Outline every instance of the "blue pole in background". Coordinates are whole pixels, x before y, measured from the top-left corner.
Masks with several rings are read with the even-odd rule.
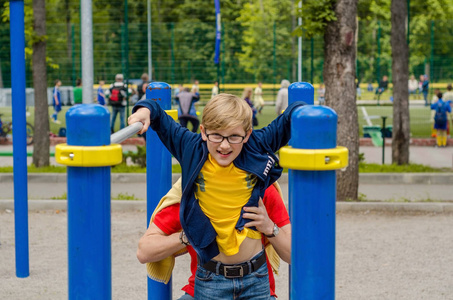
[[[29,252],[28,229],[28,195],[27,162],[26,127],[26,101],[25,88],[26,84],[25,69],[25,42],[24,19],[24,1],[10,0],[10,31],[11,73],[12,99],[13,143],[13,165],[14,187],[15,238],[16,277],[24,278],[29,276]]]
[[[172,181],[172,170],[171,155],[162,143],[155,132],[150,128],[146,133],[146,151],[147,173],[147,226],[149,226],[150,219],[153,212],[162,197],[170,190]],[[171,110],[171,88],[167,83],[161,82],[151,82],[146,91],[146,99],[157,101],[164,110]],[[172,295],[171,291],[172,283],[171,278],[168,284],[161,283],[148,278],[148,299],[154,299],[159,300],[172,299]]]
[[[288,88],[288,105],[289,105],[296,101],[303,101],[309,105],[313,105],[314,103],[314,89],[313,85],[307,82],[293,82]]]
[[[289,189],[291,193],[289,198],[292,227],[292,243],[290,281],[290,299],[334,299],[335,295],[335,212],[336,190],[336,170],[308,171],[293,170],[289,179]],[[336,148],[336,138],[337,116],[333,110],[324,106],[305,106],[295,110],[292,115],[291,131],[292,135],[292,149],[329,149]]]
[[[111,207],[110,201],[111,195],[111,166],[93,167],[67,166],[68,200],[68,261],[69,299],[111,299],[112,295],[111,280]],[[75,146],[76,151],[78,146],[99,146],[110,145],[110,114],[107,108],[94,104],[82,104],[71,108],[66,112],[67,140],[68,146]],[[73,152],[73,156],[77,156],[79,152]]]

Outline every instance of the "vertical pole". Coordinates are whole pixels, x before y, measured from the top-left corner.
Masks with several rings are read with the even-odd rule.
[[[81,27],[82,31],[81,35],[82,39],[82,102],[87,104],[88,103],[93,103],[94,98],[93,97],[93,45],[92,22],[92,4],[91,0],[81,0]]]
[[[72,58],[72,76],[71,80],[72,86],[75,86],[76,84],[76,77],[77,77],[76,73],[75,58],[75,31],[74,24],[72,24],[71,27],[71,38],[72,52],[71,50]]]
[[[222,33],[224,33],[224,38],[222,38],[221,43],[221,57],[223,58],[221,61],[222,66],[221,67],[221,77],[222,87],[221,92],[224,92],[225,90],[225,62],[226,58],[225,43],[227,35],[226,34],[224,23],[221,24],[222,29]]]
[[[314,71],[314,40],[312,36],[311,41],[311,65],[310,72],[311,70],[310,82],[313,83]]]
[[[151,16],[152,18],[151,11],[151,0],[148,0],[147,3],[148,4],[147,9],[147,17],[148,31],[147,29],[148,35],[148,68],[149,80],[152,81],[152,34],[152,27]]]
[[[147,225],[149,225],[151,215],[160,200],[168,191],[171,187],[171,155],[159,139],[157,135],[153,130],[149,129],[146,133],[146,138],[147,186]],[[151,82],[146,91],[146,99],[150,99],[159,103],[164,110],[171,109],[171,88],[167,83],[161,82]],[[171,299],[171,281],[166,285],[148,278],[148,299],[162,300]]]
[[[378,28],[377,45],[377,52],[378,50],[377,57],[377,71],[376,69],[377,81],[379,85],[380,79],[380,65],[381,47],[380,41],[381,35],[381,25],[379,20],[378,22]],[[379,102],[379,99],[378,100]]]
[[[431,85],[430,91],[434,91],[432,87],[434,82],[434,30],[435,30],[434,26],[434,22],[435,21],[431,20],[430,35],[430,44],[431,48],[430,57],[429,78]],[[431,106],[431,99],[432,101],[431,92],[428,97],[429,99],[429,103]]]
[[[10,3],[10,35],[11,75],[12,99],[12,117],[14,130],[13,135],[13,165],[14,187],[15,245],[16,276],[20,278],[24,278],[29,276],[29,252],[28,229],[28,190],[27,167],[26,124],[26,107],[25,47],[24,1],[20,0],[12,0]]]
[[[385,163],[385,141],[386,125],[386,120],[387,116],[382,116],[382,127],[381,131],[382,141],[382,165],[386,164]]]
[[[273,99],[277,98],[276,97],[275,93],[276,79],[277,75],[276,74],[276,36],[276,23],[274,20],[273,27],[273,86],[272,90],[273,94]]]
[[[111,230],[110,207],[111,190],[110,167],[81,167],[67,166],[68,206],[68,287],[69,299],[111,299]],[[67,136],[67,145],[72,146],[99,146],[110,145],[110,115],[107,108],[93,104],[85,104],[71,107],[66,114]]]
[[[299,36],[298,39],[298,79],[296,79],[300,82],[302,82],[302,36]],[[300,0],[298,5],[299,9],[299,15],[303,14],[302,13],[302,0]],[[298,26],[301,27],[302,25],[302,19],[300,16],[298,19]]]
[[[175,84],[175,58],[174,54],[175,48],[174,29],[174,24],[173,22],[170,24],[171,28],[171,84]]]
[[[292,221],[292,242],[290,279],[291,283],[290,290],[290,299],[334,299],[335,295],[335,221],[336,177],[335,170],[309,171],[292,170],[289,178],[290,200],[290,217]],[[291,128],[292,138],[292,149],[328,149],[336,147],[336,137],[337,115],[332,109],[325,106],[313,106],[309,105],[297,109],[293,112]]]
[[[126,58],[125,63],[125,74],[124,74],[126,86],[127,86],[126,93],[127,97],[126,98],[126,120],[129,116],[129,54],[128,33],[128,0],[124,0],[125,10],[124,14],[125,22],[125,54]]]

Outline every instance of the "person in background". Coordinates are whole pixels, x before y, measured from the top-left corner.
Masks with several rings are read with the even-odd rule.
[[[409,97],[412,94],[416,95],[418,87],[418,81],[416,80],[414,75],[411,75],[409,81],[408,80],[408,85]]]
[[[194,84],[193,84],[191,89],[190,92],[195,93],[199,93],[200,89],[199,91],[199,82],[198,80],[194,80]]]
[[[443,95],[440,91],[437,95],[438,100],[430,106],[433,111],[434,116],[434,127],[436,130],[436,147],[446,147],[447,141],[447,128],[449,120],[449,113],[451,113],[451,106],[446,103],[442,100]]]
[[[82,81],[79,77],[76,81],[76,86],[73,90],[74,104],[82,104]]]
[[[321,83],[319,86],[318,91],[318,97],[319,105],[325,105],[325,89],[324,84]]]
[[[218,82],[216,82],[218,81],[214,82],[214,86],[213,86],[211,94],[211,98],[212,98],[220,93],[219,92]]]
[[[287,109],[288,103],[288,88],[290,84],[289,80],[283,79],[281,82],[281,87],[277,94],[276,102],[275,107],[277,115],[277,116],[281,114],[283,110]]]
[[[100,82],[99,80],[99,85],[97,91],[97,101],[99,105],[105,106],[106,104],[105,98],[106,99],[105,93],[103,87],[103,86],[105,83],[102,79]]]
[[[143,100],[145,95],[146,95],[146,90],[149,83],[149,77],[147,73],[143,73],[141,76],[141,79],[142,81],[137,87],[138,100]]]
[[[429,83],[428,77],[427,75],[423,75],[423,81],[421,86],[422,88],[422,93],[424,98],[425,104],[425,106],[428,106],[428,101]]]
[[[367,86],[367,90],[368,92],[372,92],[373,90],[373,86],[371,82],[369,82]]]
[[[53,91],[53,104],[54,112],[51,117],[53,122],[53,123],[60,124],[62,122],[57,119],[58,114],[61,110],[62,105],[61,100],[61,94],[59,88],[60,87],[62,83],[61,80],[57,79],[56,81],[55,79],[55,85]]]
[[[111,132],[113,133],[117,116],[119,113],[120,117],[120,129],[125,128],[125,109],[127,105],[128,94],[132,94],[132,92],[123,81],[124,79],[123,74],[116,74],[114,83],[110,85],[109,89],[106,91],[106,95],[109,99],[109,104],[112,108],[111,128]]]
[[[452,110],[453,110],[453,95],[452,86],[453,85],[449,84],[447,86],[447,93],[446,91],[443,95],[443,101],[449,105]],[[450,124],[451,123],[447,122],[447,136],[450,137]],[[453,114],[451,114],[450,117],[451,117],[452,125],[453,127]]]
[[[242,99],[245,100],[252,110],[253,113],[252,118],[252,125],[254,126],[258,126],[258,120],[256,116],[257,112],[256,108],[255,108],[251,99],[253,93],[253,89],[249,87],[245,88],[242,95]]]
[[[255,88],[254,93],[254,99],[253,103],[258,113],[262,113],[261,112],[264,106],[264,100],[262,96],[263,95],[262,86],[262,82],[258,82],[258,86]]]
[[[197,133],[199,125],[199,121],[194,104],[196,102],[200,99],[199,93],[194,93],[190,92],[188,88],[185,88],[176,95],[175,100],[178,105],[178,118],[181,126],[187,128],[187,124],[190,122],[192,125],[192,132]]]

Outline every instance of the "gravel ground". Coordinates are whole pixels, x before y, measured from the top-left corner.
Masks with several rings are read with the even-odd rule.
[[[351,213],[337,213],[336,299],[453,299],[453,214],[403,213],[385,213],[379,212]],[[30,212],[29,217],[30,276],[26,278],[15,278],[14,227],[14,213],[2,211],[0,215],[0,299],[67,299],[67,213],[63,211],[38,211]],[[145,229],[145,212],[113,212],[112,217],[112,287],[113,299],[146,299],[146,269],[136,259],[135,255],[137,242]],[[188,255],[178,258],[173,278],[173,300],[183,294],[180,290],[188,277]],[[277,278],[277,293],[280,299],[288,299],[288,266],[283,262],[281,269],[281,273]]]

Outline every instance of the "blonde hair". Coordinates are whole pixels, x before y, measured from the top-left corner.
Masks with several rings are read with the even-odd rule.
[[[220,130],[242,126],[246,132],[252,128],[252,116],[253,114],[251,109],[247,102],[237,96],[229,94],[218,94],[211,99],[204,108],[202,120],[202,124],[206,129],[215,130]]]
[[[245,87],[247,88],[244,88],[244,90],[242,94],[242,99],[246,99],[248,95],[250,98],[253,94],[253,89],[249,87]],[[251,98],[250,100],[252,100]]]

